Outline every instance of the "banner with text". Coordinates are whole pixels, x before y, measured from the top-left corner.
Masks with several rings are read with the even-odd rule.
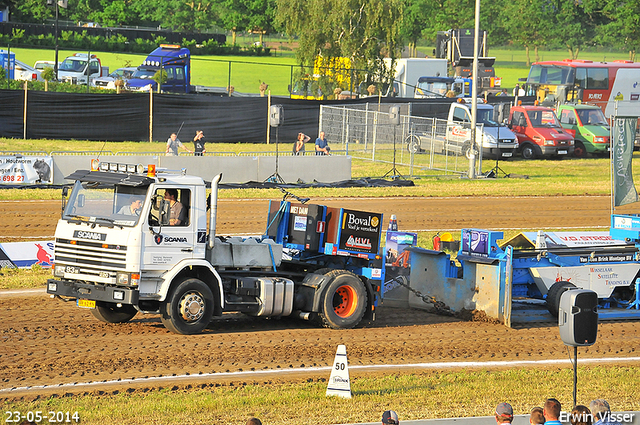
[[[620,206],[638,201],[638,195],[634,184],[632,170],[632,158],[638,117],[614,117],[612,124],[612,132],[611,143],[613,167],[613,186],[614,206]]]
[[[48,156],[24,156],[17,155],[13,156],[0,156],[0,184],[52,184],[53,180],[53,164],[52,157]]]

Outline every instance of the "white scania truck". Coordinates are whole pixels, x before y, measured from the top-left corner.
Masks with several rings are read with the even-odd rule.
[[[66,178],[75,181],[70,193],[63,191],[63,209],[55,234],[55,263],[52,270],[54,278],[47,281],[47,291],[52,297],[76,302],[79,307],[89,308],[97,319],[111,323],[128,322],[139,312],[160,314],[162,322],[169,330],[182,334],[200,333],[208,326],[212,318],[226,312],[239,312],[255,316],[292,316],[317,321],[331,328],[352,328],[364,320],[373,320],[384,277],[380,244],[382,215],[302,203],[281,202],[270,202],[266,234],[257,238],[216,237],[217,187],[221,174],[211,181],[211,194],[207,200],[206,183],[201,178],[179,173],[156,172],[152,166],[101,163],[98,169],[77,171]],[[179,213],[175,201],[183,207]]]

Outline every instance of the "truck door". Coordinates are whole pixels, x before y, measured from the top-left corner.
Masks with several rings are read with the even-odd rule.
[[[449,114],[450,120],[447,127],[447,138],[448,150],[456,152],[460,151],[464,143],[471,140],[471,130],[470,125],[471,121],[471,117],[467,109],[456,104],[452,104],[452,109]]]
[[[101,73],[100,64],[96,59],[90,61],[87,73],[88,77],[88,83],[92,82],[95,78],[99,77]]]
[[[562,109],[560,116],[560,121],[563,128],[575,138],[578,127],[578,123],[575,111],[571,109]]]
[[[143,268],[149,270],[167,270],[183,259],[192,258],[196,242],[195,221],[190,207],[193,203],[194,192],[188,188],[172,187],[156,188],[149,216],[143,232]],[[169,225],[160,225],[159,216],[160,201],[164,199],[169,202],[171,214]]]
[[[510,125],[511,128],[516,135],[519,143],[525,140],[528,140],[528,138],[525,133],[526,133],[527,123],[526,118],[524,112],[520,111],[514,111],[511,118]]]

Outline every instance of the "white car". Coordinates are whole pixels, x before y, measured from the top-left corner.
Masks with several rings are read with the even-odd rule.
[[[14,77],[15,80],[28,81],[44,81],[39,71],[32,67],[18,60],[15,60]]]
[[[99,88],[108,89],[116,89],[115,85],[115,81],[119,79],[126,81],[131,78],[133,74],[137,69],[136,67],[126,67],[117,69],[107,76],[94,79],[93,85]]]

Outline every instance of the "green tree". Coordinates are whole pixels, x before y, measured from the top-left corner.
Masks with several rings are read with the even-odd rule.
[[[322,64],[341,63],[337,58],[347,58],[355,70],[354,75],[359,82],[364,74],[381,76],[385,80],[390,80],[390,68],[385,66],[383,59],[386,55],[393,60],[398,57],[403,47],[401,30],[404,3],[399,0],[278,0],[277,24],[281,25],[290,36],[298,36],[297,58],[301,66],[312,67],[315,63],[317,57],[322,57]],[[325,75],[328,69],[321,68]]]
[[[595,37],[595,28],[593,16],[587,13],[581,0],[547,0],[554,17],[553,23],[550,27],[550,32],[557,43],[565,46],[569,53],[571,59],[577,59],[581,48],[589,43]]]
[[[263,43],[263,35],[274,32],[276,9],[276,0],[245,0],[249,15],[248,28],[254,32],[258,32],[261,46]]]
[[[604,20],[598,27],[598,39],[602,44],[606,44],[614,46],[618,48],[625,49],[629,52],[629,60],[635,61],[638,47],[640,44],[640,0],[623,0],[619,2],[607,1],[603,4],[597,1],[592,0],[585,4],[585,9],[592,14],[596,9],[602,13]]]
[[[220,18],[223,28],[232,32],[232,44],[236,46],[237,32],[245,30],[249,27],[249,11],[245,2],[236,0],[221,0],[221,7]]]
[[[198,31],[209,29],[218,19],[217,11],[219,4],[213,0],[192,0],[188,1],[180,0],[135,0],[132,4],[134,10],[138,13],[143,21],[151,21],[159,23],[166,28],[170,28],[176,31]]]
[[[531,65],[530,48],[533,47],[535,52],[535,61],[539,60],[538,48],[550,40],[553,35],[550,32],[551,27],[548,23],[553,21],[554,10],[553,6],[549,4],[547,0],[514,0],[506,6],[505,11],[508,17],[506,21],[506,27],[511,35],[513,41],[521,44],[525,47],[526,55],[526,66]]]

